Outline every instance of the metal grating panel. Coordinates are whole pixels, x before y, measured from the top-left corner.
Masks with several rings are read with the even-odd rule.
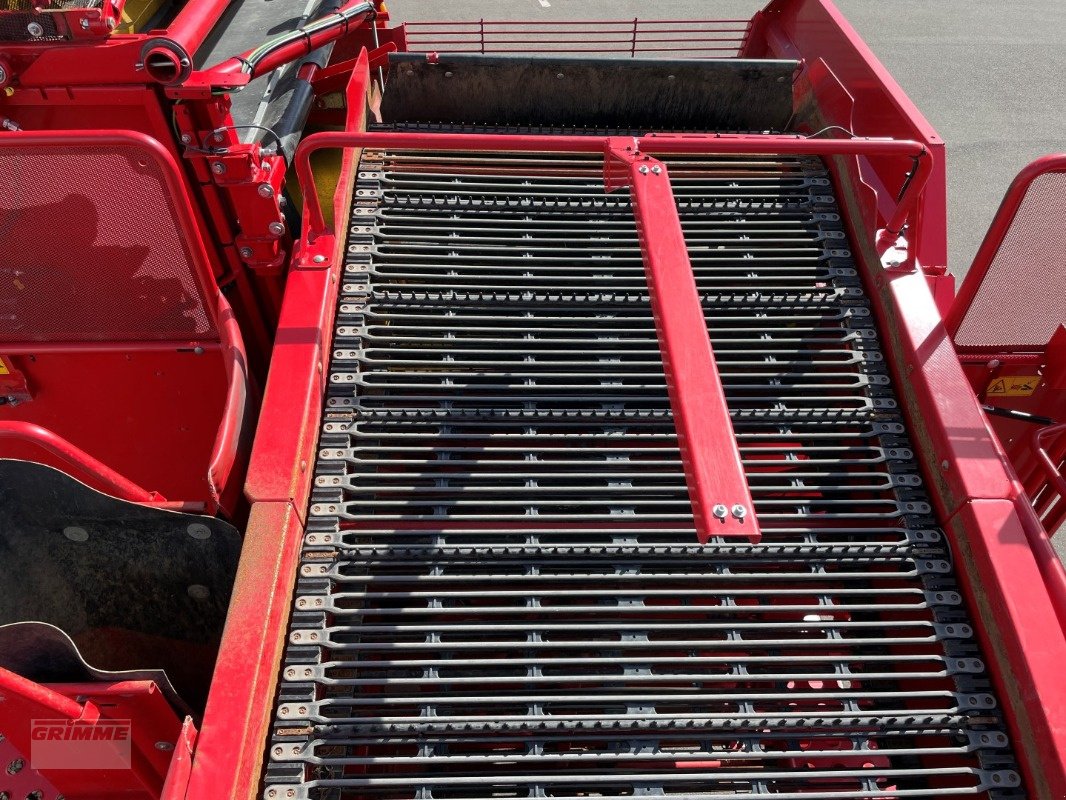
[[[0,267],[0,342],[69,342],[191,339],[208,337],[214,332],[168,192],[154,155],[133,146],[7,146],[0,153],[0,250],[6,255]]]
[[[1029,187],[989,267],[988,271],[959,326],[954,342],[961,347],[981,347],[996,352],[1002,349],[1041,349],[1047,344],[1058,326],[1066,320],[1066,242],[1062,234],[1066,221],[1066,172],[1049,172],[1035,178]]]
[[[265,798],[437,799],[759,795],[850,798],[1019,797],[1021,782],[953,573],[951,554],[925,496],[822,163],[804,159],[676,158],[668,165],[763,535],[760,545],[719,541],[696,545],[628,198],[603,194],[600,160],[575,157],[367,153],[359,173],[315,484],[265,778]]]

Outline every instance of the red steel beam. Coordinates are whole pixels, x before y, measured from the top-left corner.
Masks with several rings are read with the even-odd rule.
[[[714,536],[745,536],[756,543],[761,537],[707,326],[666,166],[659,161],[639,154],[631,146],[608,150],[605,180],[609,191],[624,184],[629,186],[672,412],[698,538],[702,544]],[[610,162],[616,160],[624,166],[624,180]]]

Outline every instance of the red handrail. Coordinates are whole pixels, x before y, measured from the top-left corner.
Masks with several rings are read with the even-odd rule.
[[[917,241],[915,210],[919,196],[933,168],[933,155],[923,144],[912,140],[875,139],[862,137],[847,139],[817,139],[796,135],[718,134],[653,135],[624,140],[641,152],[657,156],[671,154],[707,155],[744,154],[835,156],[844,155],[912,157],[915,161],[914,171],[885,226],[877,235],[877,251],[883,254],[894,242],[909,221],[912,229],[908,238]],[[587,136],[549,136],[494,134],[398,133],[338,132],[315,133],[302,141],[294,156],[295,166],[305,200],[305,220],[308,242],[331,232],[324,220],[310,160],[312,154],[322,149],[375,148],[398,150],[528,152],[558,153],[563,152],[604,154],[615,146],[611,137]]]
[[[121,499],[133,502],[159,502],[165,500],[159,493],[146,490],[105,464],[54,432],[41,426],[26,421],[0,421],[0,439],[11,439],[25,442],[36,446],[83,470],[108,489],[109,493]]]

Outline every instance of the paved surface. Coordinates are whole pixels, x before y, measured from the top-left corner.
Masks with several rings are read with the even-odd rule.
[[[1007,3],[996,0],[892,0],[836,0],[837,5],[948,144],[949,267],[958,277],[964,275],[1010,181],[1025,164],[1044,153],[1066,151],[1066,0],[1023,0]],[[395,20],[546,19],[719,18],[746,19],[765,4],[755,0],[443,0],[390,0],[389,6]],[[1066,560],[1066,530],[1055,537],[1060,556]]]

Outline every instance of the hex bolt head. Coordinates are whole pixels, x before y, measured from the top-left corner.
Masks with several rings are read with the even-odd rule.
[[[747,509],[742,504],[736,504],[732,506],[731,512],[734,518],[738,519],[743,519],[747,513]]]
[[[286,229],[284,223],[275,220],[268,225],[268,229],[271,234],[275,236],[282,236],[285,232]]]
[[[648,174],[649,170],[649,169],[646,165],[642,165],[638,168],[638,172],[641,174]]]
[[[653,166],[651,170],[653,174],[657,175],[661,174],[662,170],[660,166]]]
[[[727,507],[723,504],[717,504],[712,508],[712,513],[716,518],[724,520],[728,515],[728,511]]]
[[[154,744],[156,749],[164,752],[174,750],[175,745],[169,742],[163,741],[159,741]]]
[[[273,187],[268,183],[263,183],[258,186],[257,192],[260,197],[265,198],[269,198],[273,196],[274,192]]]
[[[212,172],[216,174],[223,174],[226,170],[226,166],[221,162],[213,162],[211,166]]]
[[[85,17],[80,19],[79,23],[82,28],[87,30],[90,26],[90,20]]]
[[[317,255],[312,258],[314,263],[325,263],[326,259],[325,255]]]
[[[242,258],[251,258],[253,255],[253,250],[249,247],[242,247],[239,251]]]

